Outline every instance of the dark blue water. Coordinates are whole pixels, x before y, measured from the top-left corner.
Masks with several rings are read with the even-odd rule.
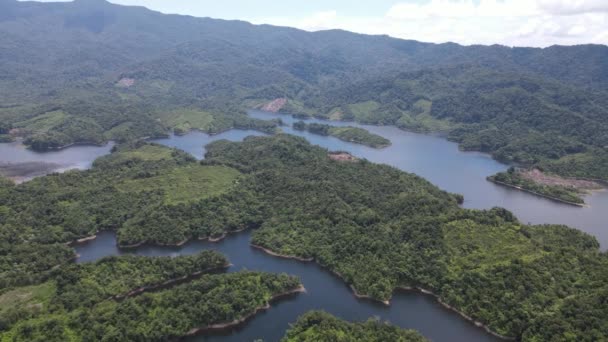
[[[180,248],[143,247],[130,252],[150,256],[192,254],[205,249],[216,249],[228,256],[234,265],[229,272],[244,269],[287,273],[300,276],[308,292],[277,303],[269,310],[256,316],[242,327],[222,335],[198,337],[197,340],[222,341],[249,341],[260,338],[269,341],[276,341],[282,336],[290,323],[295,322],[298,316],[312,309],[322,309],[344,319],[360,321],[376,316],[399,326],[418,330],[433,341],[489,341],[495,339],[456,314],[438,305],[433,298],[415,292],[402,292],[395,294],[390,307],[364,300],[357,300],[342,281],[313,263],[304,263],[272,257],[249,247],[249,232],[226,238],[222,243],[192,242]],[[405,171],[416,173],[443,189],[465,195],[464,207],[482,209],[498,206],[511,210],[524,222],[565,224],[595,235],[604,247],[608,246],[608,233],[604,227],[608,217],[608,191],[587,196],[586,201],[590,206],[585,208],[574,207],[499,186],[486,181],[487,176],[506,169],[506,165],[498,163],[485,154],[459,151],[457,145],[439,137],[406,132],[393,127],[371,126],[337,122],[330,123],[337,126],[350,125],[361,127],[392,140],[392,146],[380,150],[342,141],[338,139],[292,130],[291,125],[295,120],[289,116],[253,111],[249,115],[262,119],[280,118],[289,125],[282,128],[284,132],[305,137],[311,142],[329,149],[350,151],[353,155],[375,162],[389,164]],[[219,139],[238,141],[249,135],[262,135],[254,131],[233,130],[213,136],[198,132],[156,140],[156,142],[185,150],[200,159],[204,154],[204,145]],[[113,233],[103,233],[93,242],[77,247],[81,262],[93,261],[105,256],[123,254],[116,246]],[[63,161],[86,168],[95,158],[108,152],[109,148],[78,146],[48,156],[58,161]],[[18,162],[32,153],[13,144],[0,144],[0,162],[7,160]],[[47,154],[37,154],[36,158],[46,159]],[[67,153],[63,158],[59,153]]]
[[[181,136],[176,135],[172,135],[164,139],[155,139],[154,142],[183,150],[193,155],[198,159],[202,159],[206,151],[205,146],[214,141],[225,139],[232,141],[241,141],[248,136],[260,136],[265,134],[257,131],[249,130],[242,130],[235,129],[215,135],[211,135],[197,131],[190,132],[189,134]]]
[[[195,254],[203,250],[213,249],[227,255],[233,265],[228,271],[251,270],[290,274],[299,276],[307,290],[305,293],[274,303],[271,309],[259,314],[239,328],[210,336],[201,336],[190,339],[197,341],[251,341],[262,338],[265,342],[278,341],[293,322],[301,315],[310,310],[324,310],[341,318],[353,321],[364,321],[374,316],[405,328],[415,329],[433,341],[467,342],[472,341],[496,341],[496,339],[454,313],[442,307],[431,297],[415,292],[396,292],[389,306],[367,300],[357,299],[343,281],[314,263],[307,263],[270,256],[250,246],[250,231],[232,235],[218,243],[194,241],[179,248],[171,248],[147,246],[128,252],[119,250],[116,246],[114,233],[105,233],[99,234],[97,239],[85,245],[77,246],[77,252],[82,255],[78,261],[83,262],[93,261],[106,256],[132,253],[148,256],[171,256]]]
[[[418,174],[444,190],[464,195],[464,206],[468,208],[486,209],[498,206],[510,209],[523,223],[544,224],[542,223],[563,224],[574,227],[593,235],[599,240],[603,248],[608,248],[608,191],[596,192],[584,198],[588,206],[583,208],[557,202],[513,189],[503,187],[487,181],[485,177],[507,169],[507,165],[499,163],[486,154],[474,152],[463,152],[458,149],[458,145],[448,141],[442,137],[406,132],[395,127],[362,125],[353,123],[329,122],[333,125],[361,127],[391,140],[392,146],[380,150],[346,142],[333,137],[326,137],[291,129],[291,124],[296,121],[291,116],[255,111],[251,111],[249,115],[262,119],[270,119],[279,117],[288,125],[282,129],[287,133],[305,137],[311,142],[329,149],[350,151],[353,155],[378,163],[382,163],[394,166],[402,170]],[[308,122],[328,122],[312,119]]]

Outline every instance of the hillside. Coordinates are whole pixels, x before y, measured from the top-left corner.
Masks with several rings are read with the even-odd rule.
[[[121,141],[150,136],[162,136],[173,128],[180,134],[194,128],[213,133],[234,127],[251,128],[272,132],[276,125],[246,119],[244,110],[278,98],[290,99],[284,109],[289,112],[303,112],[337,119],[386,124],[422,131],[452,131],[450,137],[465,148],[486,151],[505,161],[536,164],[542,162],[555,172],[564,173],[560,158],[577,152],[595,161],[607,144],[606,117],[608,82],[608,47],[596,45],[544,48],[510,48],[502,46],[462,46],[450,43],[436,44],[357,34],[337,30],[314,32],[242,22],[162,14],[142,8],[114,5],[102,0],[78,0],[74,2],[45,3],[2,0],[0,23],[0,120],[13,134],[29,137],[27,143],[37,149],[57,148],[76,142],[100,143],[110,139]],[[601,172],[584,173],[582,161],[571,174],[607,179]]]
[[[423,291],[499,334],[534,341],[593,336],[592,340],[604,340],[608,334],[608,311],[600,304],[605,297],[608,260],[593,237],[572,228],[553,225],[534,226],[521,223],[506,209],[470,210],[461,208],[462,196],[444,192],[418,176],[364,160],[334,160],[325,149],[311,145],[301,138],[281,134],[270,137],[250,137],[239,143],[220,140],[208,146],[205,160],[199,163],[181,151],[146,143],[121,145],[111,154],[97,160],[91,170],[45,176],[20,185],[0,184],[0,272],[0,292],[22,287],[40,285],[56,278],[57,269],[69,267],[75,252],[67,243],[107,230],[116,231],[120,246],[136,246],[144,243],[163,246],[180,245],[190,240],[222,237],[228,233],[253,228],[252,243],[274,253],[313,261],[340,276],[360,296],[388,303],[396,289]],[[129,285],[114,276],[117,282],[94,298],[123,292]],[[138,275],[131,280],[157,283],[158,277]],[[155,303],[177,305],[160,293]],[[82,283],[94,287],[95,279],[108,279],[101,274]],[[155,305],[148,303],[141,310],[154,310]],[[592,330],[584,325],[589,321],[595,322]],[[68,297],[70,303],[79,302],[76,297]]]

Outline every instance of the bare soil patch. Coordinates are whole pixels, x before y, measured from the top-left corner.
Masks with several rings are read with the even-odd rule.
[[[524,178],[533,181],[538,184],[553,186],[557,186],[568,187],[579,190],[598,190],[604,187],[600,184],[593,181],[587,180],[564,178],[557,176],[552,175],[548,175],[537,169],[533,169],[531,170],[524,170],[520,171],[520,175]]]
[[[133,86],[135,83],[135,79],[131,78],[123,78],[118,81],[117,86],[127,88]]]
[[[346,152],[337,152],[333,153],[328,153],[329,158],[336,161],[345,162],[353,162],[358,160],[357,158]]]
[[[268,112],[272,112],[275,113],[279,111],[284,107],[287,102],[287,98],[278,98],[262,106],[261,110]]]

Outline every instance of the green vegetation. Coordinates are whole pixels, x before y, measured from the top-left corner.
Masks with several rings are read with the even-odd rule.
[[[184,134],[194,129],[206,132],[211,130],[214,117],[211,113],[198,110],[184,110],[186,109],[165,113],[162,117],[166,125],[173,128],[176,134]]]
[[[608,112],[608,47],[589,45],[540,49],[432,44],[336,31],[309,33],[297,30],[227,21],[166,16],[139,8],[125,8],[102,1],[78,1],[58,4],[0,1],[0,43],[3,48],[0,84],[0,133],[4,142],[11,127],[23,130],[28,145],[37,150],[55,149],[74,143],[130,142],[144,137],[166,136],[168,130],[206,129],[212,134],[232,127],[275,132],[279,123],[250,119],[243,113],[247,102],[287,98],[286,112],[428,131],[449,130],[448,137],[464,149],[484,151],[503,161],[535,166],[560,175],[607,180]],[[147,243],[170,244],[256,227],[253,242],[280,253],[311,258],[340,275],[359,292],[386,301],[397,286],[416,286],[432,290],[442,300],[501,334],[528,340],[605,340],[608,335],[606,304],[607,261],[594,238],[562,226],[525,226],[503,209],[476,211],[459,208],[460,196],[445,193],[418,177],[384,166],[362,161],[344,163],[329,159],[325,150],[311,146],[303,140],[280,135],[273,138],[251,138],[241,144],[218,142],[211,146],[203,166],[184,153],[139,142],[121,145],[113,154],[97,161],[92,170],[46,176],[18,186],[0,181],[0,286],[6,293],[13,287],[43,284],[75,256],[67,243],[103,230],[116,230],[120,245]],[[149,340],[174,338],[196,326],[217,322],[207,318],[234,319],[270,295],[257,275],[239,274],[227,276],[210,276],[184,286],[183,291],[150,293],[120,302],[107,301],[70,313],[59,312],[18,322],[3,338],[16,340],[125,339]],[[185,179],[206,190],[204,195],[192,190],[176,196],[170,180]],[[236,183],[208,166],[230,167],[241,172]],[[198,175],[208,172],[209,184],[198,183]],[[241,285],[257,294],[251,299]],[[163,186],[155,187],[149,179],[159,180]],[[118,87],[120,79],[134,80]]]
[[[74,275],[73,271],[66,270],[58,278],[68,285],[63,292],[50,299],[51,307],[47,309],[41,307],[37,313],[29,316],[20,315],[19,320],[4,329],[0,329],[0,341],[82,341],[86,340],[155,341],[171,340],[191,334],[195,329],[224,324],[230,325],[256,313],[257,310],[267,306],[270,300],[277,296],[297,290],[300,285],[297,279],[284,275],[249,272],[213,275],[203,275],[198,279],[152,292],[129,296],[120,301],[109,298],[94,297],[94,302],[86,295],[84,303],[72,301],[72,307],[61,307],[62,299],[66,297],[73,300],[82,295],[96,294],[93,287],[83,279],[72,286],[73,280],[64,277]],[[122,270],[118,264],[107,276],[119,276],[125,271],[133,271],[133,269]],[[122,260],[121,265],[128,265],[130,261]],[[30,289],[21,289],[9,292],[26,291]],[[96,266],[91,266],[87,271],[94,270]],[[130,285],[136,285],[136,281],[130,281]]]
[[[0,295],[0,331],[4,330],[18,320],[30,316],[36,315],[49,309],[51,300],[57,291],[56,286],[54,282],[47,282],[39,285],[22,287],[7,291]]]
[[[227,191],[235,182],[240,174],[237,170],[230,168],[218,166],[213,166],[203,167],[195,165],[175,169],[165,174],[137,179],[130,179],[121,184],[117,185],[119,190],[128,193],[162,191],[165,195],[165,204],[176,204],[199,200],[219,195]]]
[[[359,121],[372,124],[395,125],[402,128],[425,132],[434,131],[447,131],[449,139],[458,142],[463,150],[475,150],[490,153],[498,160],[508,163],[517,163],[529,166],[546,165],[560,175],[576,174],[580,177],[608,180],[604,170],[608,169],[605,158],[601,157],[608,143],[607,98],[603,93],[591,92],[530,74],[492,70],[479,66],[451,66],[438,69],[431,69],[414,72],[404,72],[328,89],[320,92],[304,103],[319,112],[318,117],[329,119],[339,109],[342,119]]]
[[[4,330],[19,321],[28,318],[74,310],[83,307],[89,307],[111,298],[115,299],[137,293],[132,291],[160,286],[174,280],[186,279],[198,274],[227,267],[228,262],[225,257],[216,252],[203,252],[197,255],[172,258],[153,258],[129,256],[123,257],[110,257],[95,263],[85,264],[71,264],[62,266],[50,272],[46,282],[33,286],[19,287],[7,291],[0,296],[1,307],[0,314],[0,330]]]
[[[495,175],[488,177],[488,180],[502,184],[518,188],[535,193],[539,195],[569,203],[578,204],[585,204],[583,198],[581,198],[582,192],[577,190],[576,188],[556,185],[550,185],[540,184],[524,177],[512,168],[511,168],[506,172],[501,172]]]
[[[336,318],[324,312],[309,312],[299,318],[297,322],[291,327],[282,341],[285,342],[322,342],[345,341],[374,342],[383,342],[387,341],[404,342],[422,342],[427,340],[424,337],[412,330],[405,330],[374,320],[370,320],[364,323],[350,323]]]
[[[101,127],[93,120],[75,116],[71,116],[60,110],[56,110],[39,115],[24,121],[14,123],[13,126],[22,132],[28,134],[25,143],[36,150],[43,151],[53,149],[59,149],[76,142],[83,143],[100,144],[105,141],[103,136]]]
[[[361,144],[375,148],[381,148],[389,146],[392,143],[387,139],[375,134],[371,133],[365,129],[348,126],[349,127],[339,127],[323,124],[313,123],[307,124],[302,121],[294,123],[293,127],[297,130],[306,130],[312,133],[326,136],[330,135],[338,138],[344,141]]]
[[[0,28],[5,34],[0,39],[0,44],[8,51],[3,57],[0,85],[0,121],[7,127],[23,128],[29,145],[40,150],[58,148],[74,143],[102,143],[108,140],[123,142],[144,137],[163,137],[170,128],[180,135],[193,128],[214,134],[233,127],[275,132],[278,124],[246,118],[245,109],[277,99],[288,99],[283,111],[303,117],[313,116],[336,120],[353,120],[370,124],[391,125],[422,132],[445,132],[464,149],[486,151],[501,161],[546,167],[559,175],[608,180],[605,148],[608,144],[608,76],[608,64],[603,62],[608,48],[600,45],[558,46],[542,49],[426,43],[332,31],[313,34],[292,29],[204,19],[167,17],[141,8],[127,8],[100,1],[86,1],[54,5],[9,1],[2,2]],[[51,11],[55,19],[47,19]]]
[[[121,244],[131,244],[149,242],[176,244],[189,238],[206,237],[241,228],[237,221],[230,229],[230,217],[224,216],[225,206],[237,210],[240,201],[247,201],[246,197],[240,197],[232,203],[231,199],[234,191],[230,190],[239,174],[236,170],[223,167],[200,166],[193,157],[183,152],[138,141],[132,145],[116,147],[113,153],[97,160],[90,171],[75,171],[44,177],[16,186],[8,182],[0,184],[0,281],[0,287],[32,284],[47,278],[49,270],[74,258],[74,251],[64,244],[93,234],[102,230],[118,230]],[[201,201],[208,201],[210,205],[203,205],[206,215],[198,218],[205,223],[191,222],[198,225],[196,233],[190,231],[184,226],[183,236],[168,227],[179,228],[177,223],[166,226],[168,218],[159,215],[166,213],[175,213],[188,210],[189,205],[202,205]],[[149,226],[137,226],[138,222],[151,215],[159,220]]]
[[[363,160],[344,162],[332,160],[326,150],[311,145],[301,138],[281,134],[271,137],[250,137],[241,143],[218,141],[208,146],[206,158],[199,164],[183,152],[142,142],[117,146],[111,155],[98,159],[91,170],[46,176],[18,186],[1,184],[0,231],[3,241],[0,263],[4,288],[39,284],[53,279],[53,267],[73,258],[73,251],[64,243],[105,230],[116,230],[120,245],[147,243],[173,245],[192,239],[221,236],[227,232],[256,227],[251,242],[280,254],[310,258],[339,275],[360,294],[384,301],[389,300],[395,288],[416,286],[431,291],[443,301],[502,335],[520,337],[544,334],[538,323],[573,329],[547,331],[555,338],[580,337],[579,317],[603,323],[608,319],[602,309],[582,314],[572,314],[573,306],[600,300],[608,282],[608,260],[595,239],[579,231],[561,226],[532,226],[521,224],[510,212],[499,208],[483,211],[461,209],[462,197],[444,192],[417,176]],[[193,191],[178,201],[167,194],[171,187],[165,181],[184,174],[209,179],[210,183],[202,185],[210,191]],[[600,323],[593,336],[603,339],[608,333]],[[58,324],[64,327],[70,321],[63,317]],[[126,184],[133,187],[127,192],[120,188]],[[86,281],[96,288],[94,277]]]
[[[547,160],[538,164],[543,169],[558,174],[569,177],[586,178],[595,179],[604,181],[608,180],[608,168],[605,167],[608,165],[608,148],[599,148],[583,153],[579,153],[565,156],[557,160]]]
[[[558,325],[574,324],[577,318],[558,313],[571,301],[580,296],[582,301],[589,293],[601,293],[605,287],[603,281],[608,275],[602,268],[608,266],[606,256],[598,252],[598,244],[595,239],[576,230],[560,226],[530,226],[519,223],[508,211],[499,208],[486,211],[465,210],[458,207],[458,197],[440,191],[420,178],[388,167],[363,161],[344,163],[330,160],[323,149],[312,147],[301,139],[281,136],[274,138],[249,138],[243,143],[217,142],[208,147],[207,163],[221,163],[254,175],[264,206],[271,209],[253,236],[253,243],[281,254],[309,258],[337,273],[359,293],[381,300],[389,300],[395,288],[416,286],[432,291],[445,302],[500,334],[515,337],[524,336],[537,320],[549,317]],[[597,321],[607,318],[598,312]],[[607,335],[608,331],[599,329],[599,334]]]

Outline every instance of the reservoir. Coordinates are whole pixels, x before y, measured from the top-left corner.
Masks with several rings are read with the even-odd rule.
[[[228,237],[219,243],[194,241],[178,248],[144,246],[129,252],[149,256],[193,254],[205,249],[214,249],[225,254],[233,264],[228,273],[244,269],[293,274],[300,277],[308,292],[275,303],[270,310],[257,315],[243,326],[210,336],[192,338],[198,341],[251,341],[257,339],[276,341],[282,337],[286,329],[302,314],[310,310],[324,310],[348,321],[361,321],[376,317],[402,327],[415,329],[433,341],[496,341],[494,337],[438,304],[434,298],[415,292],[396,292],[389,306],[355,298],[345,283],[314,263],[306,263],[272,257],[249,246],[250,231]],[[487,209],[497,206],[509,209],[523,222],[536,224],[547,223],[566,224],[596,236],[604,249],[608,246],[608,232],[604,228],[608,210],[608,192],[598,192],[586,197],[587,207],[581,208],[556,202],[512,189],[502,187],[486,181],[486,177],[500,171],[506,170],[508,166],[493,160],[486,154],[460,151],[457,145],[437,136],[406,132],[394,127],[361,125],[352,123],[329,122],[337,126],[349,125],[363,128],[391,140],[392,145],[382,150],[342,141],[336,138],[292,130],[291,126],[296,120],[289,116],[250,110],[251,117],[263,119],[280,118],[287,124],[281,128],[286,133],[304,137],[314,144],[333,150],[342,150],[377,163],[383,163],[420,175],[446,191],[464,194],[466,208]],[[94,159],[110,152],[111,146],[76,146],[62,151],[39,154],[26,149],[18,143],[0,144],[0,163],[45,162],[62,165],[57,171],[72,168],[88,168]],[[204,145],[220,139],[239,141],[250,135],[264,135],[254,131],[232,130],[213,136],[200,132],[154,140],[158,143],[182,149],[202,160],[204,154]],[[98,239],[77,247],[80,262],[94,261],[106,256],[127,253],[117,249],[114,233],[100,233]],[[310,122],[329,123],[311,118]]]
[[[250,246],[250,232],[247,231],[229,236],[218,244],[205,241],[192,241],[178,248],[147,246],[143,246],[133,251],[126,252],[117,249],[114,232],[102,232],[96,240],[76,247],[77,253],[81,255],[77,262],[93,261],[105,256],[132,253],[148,256],[171,256],[195,254],[203,250],[213,249],[225,254],[233,265],[228,271],[251,270],[288,274],[299,276],[307,292],[273,303],[271,309],[256,315],[242,326],[209,336],[194,337],[189,341],[223,341],[238,342],[262,339],[267,342],[279,341],[291,323],[295,322],[299,316],[311,310],[323,310],[349,321],[362,321],[376,317],[383,321],[388,321],[401,327],[415,329],[431,340],[437,342],[447,341],[456,342],[489,341],[500,341],[453,312],[439,305],[434,298],[417,292],[396,292],[391,300],[390,306],[368,300],[357,299],[343,281],[314,263],[307,263],[294,260],[274,257]]]

